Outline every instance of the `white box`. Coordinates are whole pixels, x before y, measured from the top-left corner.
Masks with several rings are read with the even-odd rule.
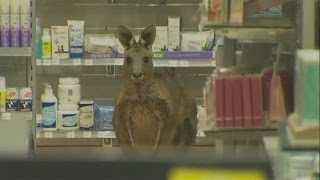
[[[157,52],[166,51],[168,50],[168,27],[166,26],[156,26],[156,36],[155,41],[152,47],[153,52]]]
[[[179,51],[180,49],[180,17],[168,17],[168,27],[169,45],[169,51]]]
[[[51,27],[52,43],[52,58],[55,59],[65,59],[69,58],[69,41],[68,30],[68,26],[53,26]]]
[[[230,5],[230,18],[229,22],[232,24],[241,24],[243,23],[244,13],[244,1],[242,0],[231,0]]]

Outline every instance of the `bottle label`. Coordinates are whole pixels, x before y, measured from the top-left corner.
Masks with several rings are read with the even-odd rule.
[[[51,46],[51,41],[46,41],[48,42],[43,42],[43,47],[42,45],[43,51],[43,57],[46,58],[51,58],[51,49],[52,51]]]
[[[6,94],[7,94],[5,90],[1,91],[0,89],[0,112],[5,112],[6,108]]]
[[[28,99],[24,100],[21,99],[19,103],[20,109],[20,111],[27,112],[28,112],[32,111],[32,99]]]
[[[78,115],[76,114],[62,114],[62,120],[61,118],[62,124],[62,126],[65,127],[77,127],[78,123]]]
[[[19,100],[17,99],[7,99],[6,102],[6,110],[9,111],[18,111],[19,109]]]
[[[30,13],[25,13],[21,14],[21,46],[24,47],[30,47],[31,33],[30,34],[31,30],[31,26],[30,22],[31,18]],[[40,38],[42,37],[36,37],[38,38],[36,39]],[[36,35],[38,36],[38,34]]]
[[[14,47],[20,47],[20,23],[19,14],[17,13],[11,13],[10,17],[11,17],[11,46]]]
[[[1,21],[0,19],[1,25],[1,46],[4,47],[10,47],[10,18],[9,13],[1,13]]]
[[[45,128],[56,128],[56,121],[57,115],[56,111],[57,107],[56,102],[42,102],[42,127]]]

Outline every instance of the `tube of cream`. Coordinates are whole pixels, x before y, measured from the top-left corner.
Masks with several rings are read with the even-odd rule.
[[[9,11],[10,13],[9,4],[9,0],[2,0],[0,1],[1,13],[1,18],[0,22],[1,26],[1,46],[4,47],[10,47],[10,20]]]
[[[12,47],[20,47],[20,18],[19,13],[20,7],[19,5],[20,1],[18,0],[10,0],[10,22],[11,44]]]
[[[69,20],[67,21],[69,30],[70,48],[70,58],[82,58],[84,53],[83,54],[84,42],[84,21],[76,20]]]

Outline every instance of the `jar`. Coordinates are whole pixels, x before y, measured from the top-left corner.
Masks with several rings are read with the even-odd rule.
[[[69,104],[65,105],[60,104],[58,107],[58,129],[61,130],[74,130],[79,129],[79,114],[78,105]]]
[[[63,78],[59,78],[58,93],[59,103],[62,104],[78,104],[80,100],[80,89],[79,78],[71,77],[61,77]]]
[[[94,101],[90,100],[81,100],[79,103],[79,119],[80,129],[83,130],[93,130],[94,122]]]

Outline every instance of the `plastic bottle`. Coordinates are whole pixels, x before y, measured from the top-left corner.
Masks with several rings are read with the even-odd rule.
[[[41,41],[42,36],[42,32],[40,24],[40,21],[37,17],[36,19],[36,57],[37,59],[41,59],[42,57],[42,39]]]
[[[0,1],[1,13],[1,18],[0,22],[1,26],[1,47],[10,47],[10,17],[9,10],[10,12],[9,4],[10,6],[9,0],[2,0]]]
[[[78,105],[76,104],[60,104],[58,109],[58,129],[61,130],[74,130],[79,129],[79,114]]]
[[[21,41],[20,34],[20,15],[19,17],[20,11],[20,4],[19,6],[20,1],[18,0],[10,0],[10,36],[11,46],[14,47],[20,47],[20,39]]]
[[[51,39],[50,30],[49,28],[45,28],[43,29],[42,42],[42,58],[49,59],[52,57],[52,48],[51,50],[52,45],[51,41],[52,41]]]
[[[0,112],[5,112],[6,110],[6,81],[5,77],[1,77],[0,75]]]
[[[21,34],[21,46],[24,47],[30,47],[31,35],[31,4],[30,0],[20,0],[20,14],[21,24],[20,28]],[[37,22],[38,23],[38,19]],[[38,26],[38,24],[36,25]],[[40,37],[41,39],[41,36]]]
[[[41,103],[42,121],[42,129],[45,131],[53,131],[57,130],[57,99],[54,95],[50,84],[45,84],[45,89],[44,94],[41,95]]]

